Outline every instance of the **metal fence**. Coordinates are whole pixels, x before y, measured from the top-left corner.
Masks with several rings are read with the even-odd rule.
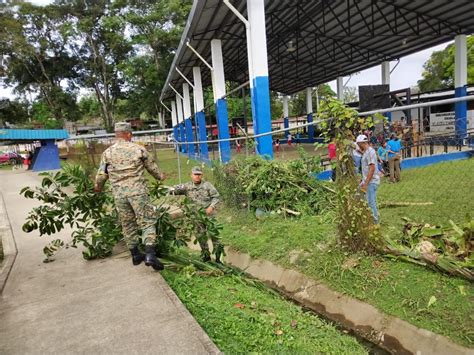
[[[444,130],[440,132],[421,131],[416,125],[405,125],[398,120],[382,126],[373,132],[367,132],[372,146],[376,151],[381,152],[384,142],[395,136],[400,141],[402,148],[396,163],[392,163],[381,156],[378,167],[381,183],[378,192],[378,204],[381,209],[381,222],[393,229],[404,223],[404,217],[420,222],[448,224],[451,219],[458,222],[467,214],[474,212],[474,161],[471,157],[474,149],[474,122],[468,122],[467,135],[460,140],[454,129],[456,122],[448,122]],[[189,143],[185,142],[169,141],[168,130],[161,130],[134,137],[134,140],[146,146],[148,150],[154,154],[165,173],[169,172],[170,183],[187,180],[192,166],[199,162],[199,141],[194,141],[196,156],[179,153],[180,147]],[[276,160],[286,160],[297,159],[303,150],[307,155],[319,157],[321,164],[319,178],[329,180],[331,176],[331,165],[327,147],[299,142],[294,135],[291,144],[286,137],[287,129],[282,128],[271,131],[274,142],[274,156]],[[69,141],[68,156],[73,161],[87,160],[90,165],[98,165],[101,152],[114,141],[109,137],[96,138],[88,137],[80,143]],[[265,135],[247,135],[244,130],[239,129],[239,135],[228,139],[231,143],[232,158],[237,159],[255,154],[255,138]],[[206,141],[209,147],[209,157],[211,161],[219,161],[218,138]],[[300,131],[312,124],[316,126],[322,121],[315,118],[313,123],[306,123],[288,128],[292,132]],[[430,106],[442,105],[448,102],[458,102],[458,98],[429,103]],[[427,107],[427,102],[410,106],[413,107]],[[387,112],[405,109],[403,108],[382,110]],[[474,97],[468,97],[464,99],[473,101]]]

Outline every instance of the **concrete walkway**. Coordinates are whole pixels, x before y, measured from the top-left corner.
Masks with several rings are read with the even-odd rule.
[[[29,211],[36,205],[36,201],[24,199],[19,193],[21,187],[38,185],[41,179],[35,173],[22,171],[0,171],[0,191],[3,196],[17,247],[18,253],[5,286],[0,303],[0,354],[91,353],[115,353],[200,354],[217,353],[218,350],[159,274],[143,265],[133,267],[127,254],[119,254],[105,260],[84,261],[79,250],[73,249],[61,251],[53,263],[44,264],[42,249],[51,237],[40,237],[36,231],[26,235],[21,228]],[[65,231],[53,237],[69,238],[70,231]],[[1,226],[0,233],[6,226]]]

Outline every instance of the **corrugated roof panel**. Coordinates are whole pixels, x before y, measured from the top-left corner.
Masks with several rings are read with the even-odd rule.
[[[53,139],[57,140],[62,139],[67,139],[69,136],[67,131],[62,129],[4,129],[0,129],[0,140],[49,140]]]
[[[451,41],[457,34],[474,34],[474,1],[414,0],[265,0],[267,46],[270,89],[286,94],[292,94],[313,86],[331,81],[338,76],[346,76],[380,64],[384,61],[395,60],[427,48]],[[184,80],[174,68],[178,67],[187,78],[193,78],[192,66],[203,66],[202,82],[205,87],[211,85],[211,73],[202,64],[200,60],[186,45],[187,40],[207,62],[211,63],[210,40],[222,39],[225,74],[227,80],[243,83],[248,80],[247,48],[245,27],[221,0],[195,0],[160,98],[169,99],[175,96],[169,85],[180,88]],[[247,17],[246,0],[232,0],[233,5],[243,16]],[[289,52],[290,40],[294,48]]]

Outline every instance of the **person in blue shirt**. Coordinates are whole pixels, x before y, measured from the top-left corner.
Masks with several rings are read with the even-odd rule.
[[[386,146],[390,175],[390,182],[392,183],[399,182],[401,178],[400,169],[400,165],[402,146],[400,141],[396,135],[392,134],[391,139],[387,143],[387,148]]]
[[[387,147],[387,143],[384,141],[382,141],[377,150],[378,159],[379,165],[379,170],[384,173],[385,176],[388,175],[389,169],[388,164]]]

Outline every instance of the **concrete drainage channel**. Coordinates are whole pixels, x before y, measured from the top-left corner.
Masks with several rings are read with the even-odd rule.
[[[374,307],[368,304],[334,291],[317,281],[297,271],[283,268],[270,262],[253,259],[247,254],[226,247],[226,253],[225,262],[243,271],[249,275],[264,282],[295,302],[342,327],[355,333],[357,337],[361,337],[372,343],[374,347],[368,346],[372,353],[381,354],[385,351],[398,354],[415,354],[419,355],[428,354],[433,355],[474,354],[473,350],[454,343],[445,337],[415,326],[398,318],[384,314]],[[192,249],[197,248],[192,243]]]

